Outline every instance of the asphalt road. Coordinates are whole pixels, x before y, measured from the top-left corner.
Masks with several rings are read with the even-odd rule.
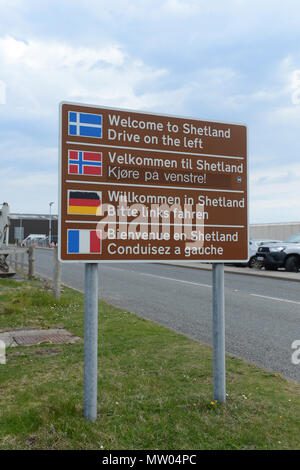
[[[300,283],[250,276],[225,273],[226,344],[226,351],[240,357],[269,371],[280,373],[287,377],[300,383],[300,365],[293,365],[291,359],[293,341],[300,340]],[[135,313],[145,318],[150,319],[202,342],[212,345],[212,303],[211,272],[207,271],[160,264],[124,263],[111,264],[104,263],[99,265],[99,296],[114,305]],[[76,264],[63,264],[63,282],[72,287],[83,290],[84,282],[84,265]],[[46,276],[52,277],[52,262],[53,252],[49,250],[36,250],[36,271]]]

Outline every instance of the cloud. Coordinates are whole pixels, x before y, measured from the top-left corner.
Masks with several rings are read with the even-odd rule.
[[[57,200],[57,177],[58,103],[62,100],[80,101],[120,107],[153,107],[151,94],[143,93],[137,94],[135,90],[144,80],[154,82],[166,74],[165,70],[149,67],[140,60],[129,56],[120,45],[112,41],[99,47],[76,47],[66,43],[29,39],[25,41],[10,36],[0,37],[0,62],[1,78],[6,85],[6,104],[0,105],[0,152],[2,168],[1,179],[1,192],[11,204],[13,211],[23,210],[41,212],[48,199]]]
[[[123,50],[122,46],[112,41],[99,47],[77,47],[64,42],[35,40],[37,39],[19,40],[11,36],[0,37],[0,78],[6,86],[6,104],[0,106],[0,131],[1,141],[23,141],[23,145],[28,143],[29,137],[35,140],[37,146],[52,146],[57,143],[58,121],[58,103],[63,100],[76,101],[122,107],[152,107],[151,96],[143,96],[143,93],[136,93],[136,89],[145,81],[154,83],[167,73],[166,70],[148,66],[142,61],[130,56]]]
[[[290,54],[279,62],[275,70],[275,76],[272,82],[270,81],[268,89],[244,97],[244,102],[256,102],[260,101],[265,103],[269,103],[269,105],[262,114],[266,125],[273,128],[274,136],[278,133],[279,128],[281,133],[283,130],[288,134],[293,129],[299,129],[300,115],[300,58]],[[243,98],[239,101],[243,104]]]
[[[33,170],[29,173],[25,174],[21,172],[17,174],[15,168],[7,168],[3,169],[0,169],[1,191],[2,200],[0,200],[0,205],[4,200],[10,204],[11,212],[18,213],[47,213],[50,201],[55,201],[54,212],[57,212],[58,208],[57,200],[58,194],[58,190],[57,173],[48,171],[46,172],[41,171],[35,172]]]
[[[25,113],[24,118],[50,119],[56,112],[56,104],[63,99],[84,102],[92,102],[105,105],[146,109],[153,109],[158,106],[162,107],[177,102],[177,111],[183,103],[185,98],[194,97],[197,92],[198,99],[205,99],[215,90],[233,83],[237,74],[229,67],[202,68],[184,82],[172,83],[171,72],[167,68],[152,67],[135,57],[130,56],[120,44],[111,42],[98,48],[76,47],[66,43],[31,39],[23,41],[7,36],[0,39],[0,68],[3,80],[7,85],[7,101],[9,105],[5,110],[5,120],[10,116],[18,117],[16,111]],[[178,99],[173,98],[177,92]]]
[[[83,3],[72,0],[45,0],[41,3],[34,0],[0,0],[0,84],[4,85],[6,104],[0,105],[0,154],[2,166],[1,192],[10,196],[20,208],[42,211],[48,197],[55,201],[55,184],[47,185],[47,176],[56,179],[58,120],[58,103],[62,100],[92,103],[114,107],[139,109],[172,114],[192,116],[219,121],[247,123],[249,130],[249,157],[251,172],[251,215],[253,219],[276,214],[276,207],[283,204],[285,209],[278,213],[278,217],[298,218],[300,194],[297,183],[298,169],[293,172],[294,165],[298,164],[298,143],[300,111],[298,88],[300,57],[298,49],[300,25],[299,4],[296,0],[266,2],[241,0],[217,0],[210,2],[203,0],[142,0],[136,2],[129,0],[87,0]],[[272,169],[279,167],[281,173],[274,173]],[[4,178],[3,166],[9,171]],[[289,189],[292,189],[294,203],[290,196]],[[19,184],[13,185],[14,176]],[[30,197],[24,197],[24,189]],[[22,176],[25,182],[22,189]],[[38,180],[45,182],[40,186]],[[264,204],[268,205],[264,213]]]
[[[291,164],[287,163],[275,167],[270,164],[265,169],[255,170],[250,173],[250,190],[251,200],[250,207],[251,223],[266,222],[300,220],[300,193],[299,189],[300,171],[300,164]]]
[[[0,49],[2,59],[5,65],[12,65],[16,64],[20,67],[24,66],[33,70],[38,69],[51,69],[75,67],[79,67],[86,70],[98,63],[106,63],[117,66],[123,65],[124,59],[124,54],[118,45],[111,44],[98,49],[80,47],[76,48],[54,41],[47,43],[37,40],[21,41],[8,36],[0,39]]]
[[[163,3],[162,10],[172,14],[179,15],[182,19],[182,14],[186,17],[190,17],[191,15],[198,14],[202,9],[205,5],[206,2],[204,2],[193,0],[167,0]]]
[[[2,78],[7,84],[7,97],[12,105],[24,108],[30,113],[35,110],[42,112],[45,108],[45,104],[49,106],[56,99],[71,98],[75,95],[82,94],[82,100],[86,97],[88,89],[96,90],[95,95],[110,98],[107,94],[108,89],[107,84],[120,83],[127,78],[132,82],[132,86],[145,76],[153,75],[157,72],[145,67],[143,63],[134,60],[127,56],[118,44],[108,44],[98,48],[74,47],[67,44],[54,41],[43,41],[35,40],[21,41],[11,37],[0,38],[0,69],[2,73]]]

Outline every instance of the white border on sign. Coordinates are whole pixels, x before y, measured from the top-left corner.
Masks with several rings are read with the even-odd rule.
[[[218,121],[214,121],[193,117],[172,115],[161,113],[153,113],[146,111],[136,110],[124,108],[113,108],[105,106],[65,101],[61,101],[59,104],[59,150],[58,169],[59,181],[58,188],[59,192],[58,197],[59,202],[58,221],[58,237],[59,243],[58,258],[61,263],[91,263],[95,264],[104,263],[159,263],[164,262],[199,263],[216,264],[233,263],[246,263],[249,259],[249,158],[248,135],[248,126],[242,123],[226,123]],[[176,259],[142,260],[127,260],[105,260],[107,259],[99,260],[100,259],[94,260],[76,260],[63,260],[61,257],[61,198],[62,158],[62,105],[68,105],[93,108],[104,109],[113,111],[128,112],[132,113],[166,117],[182,119],[190,119],[196,121],[206,121],[211,123],[244,126],[246,129],[246,149],[247,153],[246,158],[247,162],[247,234],[248,256],[246,259],[236,260],[197,260],[181,259],[177,261]],[[79,141],[77,145],[81,145]],[[85,223],[90,223],[90,220]]]

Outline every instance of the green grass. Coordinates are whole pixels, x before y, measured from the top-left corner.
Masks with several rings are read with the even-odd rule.
[[[42,345],[7,349],[7,365],[0,365],[0,449],[251,449],[300,449],[300,386],[287,381],[279,375],[265,372],[236,358],[227,356],[227,406],[212,402],[212,349],[149,321],[144,320],[126,311],[99,302],[99,380],[98,421],[93,424],[83,419],[82,397],[83,389],[83,342],[72,345]],[[39,281],[21,283],[12,281],[0,280],[0,331],[17,327],[64,327],[83,338],[83,294],[65,288],[61,301],[55,301],[46,285]]]

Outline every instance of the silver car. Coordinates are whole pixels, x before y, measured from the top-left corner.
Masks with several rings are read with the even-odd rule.
[[[252,268],[258,264],[256,259],[256,255],[259,247],[263,245],[281,242],[281,240],[263,239],[250,239],[249,241],[248,250],[249,260],[247,266],[251,267]]]

